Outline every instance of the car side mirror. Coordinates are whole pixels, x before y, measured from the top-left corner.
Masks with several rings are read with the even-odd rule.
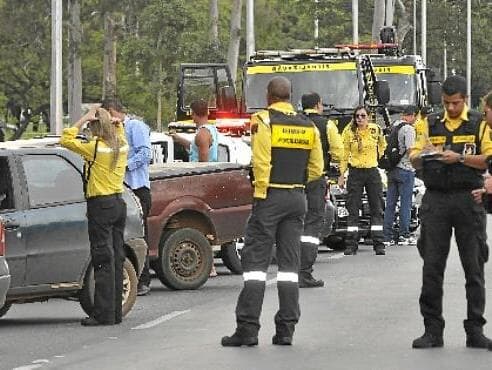
[[[219,88],[219,94],[217,102],[217,109],[220,111],[237,112],[237,102],[234,87],[230,86],[224,86]]]
[[[428,104],[433,105],[439,105],[441,102],[442,90],[440,82],[436,81],[431,81],[427,83],[428,100]]]
[[[384,80],[378,80],[375,85],[376,91],[376,96],[378,100],[378,103],[382,105],[387,104],[390,100],[390,90],[388,81]]]

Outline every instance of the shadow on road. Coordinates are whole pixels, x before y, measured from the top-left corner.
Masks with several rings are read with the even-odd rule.
[[[80,324],[81,317],[77,318],[28,318],[16,319],[2,318],[0,321],[0,328],[12,327],[31,326],[55,325],[58,324],[71,324],[69,323]]]

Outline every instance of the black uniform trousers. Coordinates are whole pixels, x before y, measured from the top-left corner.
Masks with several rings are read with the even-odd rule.
[[[263,302],[266,282],[266,273],[271,260],[273,246],[276,242],[278,268],[277,283],[279,302],[279,309],[275,316],[276,332],[279,336],[291,337],[300,316],[298,282],[300,238],[303,227],[303,219],[306,212],[306,199],[303,189],[283,189],[269,188],[266,200],[254,200],[252,212],[249,218],[245,234],[245,244],[242,250],[242,262],[244,281],[244,286],[239,296],[236,308],[237,334],[241,336],[257,336],[260,326],[259,320]],[[247,278],[249,275],[264,275],[264,278]],[[292,277],[292,279],[280,279],[281,273]]]
[[[383,202],[382,183],[380,174],[378,168],[360,168],[350,167],[347,182],[347,195],[346,206],[349,214],[347,218],[348,228],[346,243],[348,248],[357,250],[359,237],[358,233],[359,217],[359,210],[361,209],[363,192],[365,187],[367,195],[370,209],[371,221],[371,235],[374,249],[384,247],[383,240]]]
[[[87,200],[87,206],[88,228],[92,261],[94,269],[95,288],[93,317],[100,323],[109,324],[120,323],[122,319],[123,270],[123,266],[125,258],[124,245],[124,233],[126,217],[126,204],[119,193],[113,195],[92,197]]]
[[[483,206],[477,203],[472,199],[471,190],[446,192],[427,190],[423,198],[420,210],[421,223],[421,232],[417,245],[420,254],[423,259],[423,269],[422,288],[420,298],[420,308],[426,331],[438,336],[442,335],[445,323],[442,313],[443,281],[453,228],[460,258],[466,279],[467,318],[464,322],[464,327],[467,334],[482,332],[482,328],[486,321],[483,316],[485,305],[484,263],[488,260],[488,247],[486,243],[486,214]]]
[[[145,187],[141,187],[133,190],[134,194],[138,197],[142,208],[144,227],[144,237],[148,245],[148,230],[147,219],[150,211],[151,205],[151,193],[149,188]],[[147,249],[147,253],[142,271],[139,280],[139,284],[149,286],[151,281],[150,270],[149,249]]]
[[[304,229],[301,238],[301,255],[300,278],[310,278],[313,271],[313,266],[317,258],[320,233],[323,226],[325,207],[326,183],[326,179],[323,177],[319,179],[309,182],[306,186],[307,211],[304,222]]]

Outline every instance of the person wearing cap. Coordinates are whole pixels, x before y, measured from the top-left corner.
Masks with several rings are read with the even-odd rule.
[[[420,209],[421,227],[417,248],[423,260],[422,277],[422,286],[419,302],[425,329],[424,334],[413,341],[412,348],[423,348],[442,347],[445,322],[442,311],[444,274],[450,249],[452,235],[454,234],[466,282],[467,316],[463,323],[466,336],[466,346],[474,348],[486,348],[491,346],[491,340],[483,334],[485,303],[485,286],[484,265],[488,259],[488,252],[486,229],[486,214],[483,204],[477,204],[472,197],[472,190],[484,188],[483,174],[487,166],[484,158],[492,155],[492,141],[487,129],[486,123],[482,121],[482,114],[468,108],[466,79],[461,76],[454,75],[447,78],[442,85],[442,103],[445,111],[431,114],[427,117],[424,135],[419,135],[410,153],[410,159],[415,168],[423,168],[422,176],[426,189]]]
[[[399,152],[402,156],[396,167],[387,172],[387,189],[386,204],[384,213],[383,232],[385,244],[390,245],[394,240],[401,244],[415,244],[415,239],[411,237],[409,228],[410,226],[413,190],[415,178],[415,170],[412,166],[409,159],[409,151],[414,145],[416,134],[415,129],[413,126],[416,116],[416,106],[405,106],[401,114],[401,119],[394,122],[393,129],[398,129],[398,146]],[[398,199],[400,200],[399,219],[399,235],[393,235],[393,227],[395,219],[396,206]]]

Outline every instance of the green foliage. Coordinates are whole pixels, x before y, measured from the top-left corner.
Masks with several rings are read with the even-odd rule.
[[[46,101],[46,97],[49,97],[49,63],[51,55],[50,42],[50,29],[49,16],[50,10],[49,1],[12,1],[5,0],[0,5],[0,89],[4,96],[24,106],[29,105],[34,108]],[[0,109],[4,109],[5,105],[2,105]]]
[[[209,0],[80,0],[83,37],[81,49],[83,80],[83,102],[92,102],[100,100],[102,93],[103,38],[103,13],[109,10],[118,22],[117,55],[117,93],[133,113],[144,117],[151,125],[156,121],[158,92],[162,94],[164,124],[174,117],[178,64],[184,62],[223,62],[227,54],[232,0],[219,0],[219,46],[217,50],[210,43]],[[3,116],[6,102],[11,99],[24,106],[38,107],[49,104],[51,45],[51,0],[0,0],[0,117]],[[352,27],[351,0],[319,0],[317,6],[314,0],[255,0],[255,33],[257,50],[314,47],[314,16],[319,18],[319,47],[332,47],[336,44],[352,42]],[[444,0],[428,1],[428,45],[427,56],[428,64],[437,68],[443,74],[443,40],[448,44],[448,73],[453,69],[464,75],[466,64],[466,2],[455,1],[445,6]],[[472,87],[474,102],[492,87],[492,71],[489,67],[492,41],[488,35],[492,20],[492,7],[489,1],[474,0],[473,5],[473,42]],[[362,43],[370,40],[374,1],[359,1],[359,38]],[[413,0],[403,0],[411,20]],[[244,63],[245,42],[242,38],[239,65]],[[66,46],[68,19],[65,15],[64,41]],[[406,49],[411,50],[412,40],[410,35],[405,42]],[[243,9],[242,35],[245,36],[245,9]],[[69,59],[64,47],[64,61]]]

